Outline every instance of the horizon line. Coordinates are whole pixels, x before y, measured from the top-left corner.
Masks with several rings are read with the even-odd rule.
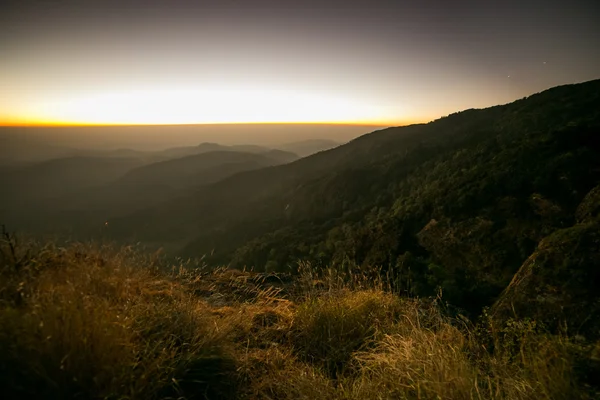
[[[398,121],[393,122],[391,121],[387,123],[377,122],[367,123],[369,122],[234,122],[180,123],[70,123],[66,122],[62,123],[14,123],[0,122],[0,128],[11,127],[35,128],[70,127],[142,127],[165,126],[203,126],[226,125],[323,125],[354,126],[382,127],[403,126],[422,123],[424,121],[406,121],[402,122]]]

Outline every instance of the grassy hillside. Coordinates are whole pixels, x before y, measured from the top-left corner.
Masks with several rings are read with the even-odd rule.
[[[119,249],[107,246],[75,244],[64,247],[19,242],[7,234],[0,243],[0,382],[5,399],[37,398],[138,399],[340,399],[592,399],[600,393],[589,384],[599,349],[563,335],[551,335],[531,320],[509,320],[503,323],[485,316],[476,325],[465,319],[448,317],[440,297],[420,300],[399,297],[391,291],[393,286],[376,269],[348,275],[334,269],[316,270],[304,263],[298,276],[237,271],[222,268],[211,270],[189,263],[168,265],[159,253],[143,256],[130,247]]]

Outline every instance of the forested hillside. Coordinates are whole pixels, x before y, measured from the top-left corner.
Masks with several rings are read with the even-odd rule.
[[[576,222],[575,211],[587,193],[600,182],[600,80],[554,88],[507,105],[480,110],[468,110],[425,124],[376,131],[337,148],[285,165],[239,174],[176,200],[115,221],[109,233],[115,238],[179,245],[184,256],[204,256],[207,263],[283,271],[293,269],[298,259],[309,260],[317,265],[382,266],[395,276],[399,284],[414,294],[430,294],[440,286],[449,301],[462,307],[477,308],[491,304],[543,238]]]

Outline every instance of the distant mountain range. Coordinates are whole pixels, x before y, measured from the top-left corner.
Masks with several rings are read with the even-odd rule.
[[[161,185],[177,187],[182,187],[206,184],[215,182],[239,172],[252,170],[285,163],[299,159],[295,154],[278,150],[270,150],[256,153],[237,151],[208,150],[207,147],[219,149],[225,146],[213,145],[215,146],[203,146],[207,151],[146,165],[132,169],[119,179],[114,184],[127,185]]]
[[[313,139],[267,147],[249,144],[245,145],[227,145],[205,142],[195,146],[186,146],[174,147],[156,151],[142,151],[126,148],[109,149],[77,148],[53,144],[50,137],[46,139],[21,137],[17,134],[8,135],[0,133],[0,166],[31,164],[63,158],[89,157],[114,158],[138,158],[148,163],[216,151],[230,151],[259,154],[277,150],[303,157],[338,146],[340,143],[329,140],[319,139]]]
[[[298,155],[288,151],[253,145],[236,145],[228,146],[215,143],[202,143],[197,146],[176,147],[154,152],[139,151],[130,149],[98,150],[88,149],[72,149],[39,141],[0,136],[0,141],[7,146],[0,148],[0,184],[6,194],[0,198],[0,221],[34,232],[58,231],[79,232],[73,226],[84,225],[89,216],[103,219],[110,215],[122,215],[179,196],[187,189],[215,182],[241,172],[288,163],[298,159]],[[308,140],[281,146],[291,149],[297,148],[304,154],[336,146],[335,142],[324,140]]]
[[[205,143],[198,146],[170,149],[156,153],[146,153],[127,150],[81,152],[87,155],[54,159],[40,162],[9,163],[0,167],[0,185],[6,194],[0,198],[0,221],[36,232],[63,232],[68,229],[69,234],[80,232],[72,226],[85,226],[87,220],[104,219],[110,215],[120,215],[176,197],[188,189],[215,182],[240,172],[278,165],[299,159],[296,154],[280,150],[274,150],[257,146],[227,146]]]
[[[276,148],[297,154],[301,157],[305,157],[316,153],[334,148],[342,144],[334,141],[323,139],[315,139],[311,140],[307,140],[291,143],[281,145]]]

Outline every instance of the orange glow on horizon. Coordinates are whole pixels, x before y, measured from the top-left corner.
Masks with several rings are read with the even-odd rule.
[[[386,127],[399,126],[403,126],[422,123],[428,121],[420,120],[390,121],[381,121],[312,121],[306,122],[302,121],[298,122],[294,121],[279,121],[273,122],[269,121],[231,122],[218,122],[165,123],[93,123],[61,121],[14,120],[12,121],[4,121],[0,120],[0,127],[92,127],[143,126],[183,126],[206,125],[323,125],[346,126]]]
[[[415,120],[394,118],[397,110],[392,110],[355,99],[294,91],[267,90],[255,88],[220,88],[193,90],[153,88],[136,90],[100,92],[63,98],[51,98],[27,104],[26,108],[10,114],[0,115],[0,126],[125,126],[180,125],[247,124],[322,124],[368,126],[381,126],[404,125]]]

